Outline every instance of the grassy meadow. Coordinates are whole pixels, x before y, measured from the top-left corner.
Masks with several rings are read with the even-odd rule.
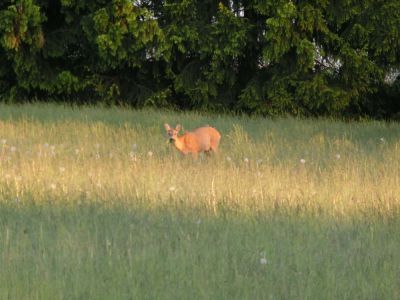
[[[27,105],[0,105],[0,299],[338,299],[400,299],[400,124],[379,122],[345,122],[328,120],[268,119],[167,112],[151,110],[136,111],[127,109],[92,107],[68,107],[52,104],[31,104]],[[165,122],[175,125],[178,121],[186,131],[208,123],[219,129],[222,136],[219,155],[209,158],[201,156],[197,161],[182,156],[167,142],[163,126]]]

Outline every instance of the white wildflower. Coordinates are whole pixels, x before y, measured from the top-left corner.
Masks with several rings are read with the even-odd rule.
[[[335,156],[337,160],[338,158],[338,161],[341,157],[341,155],[340,154],[336,154]]]
[[[150,157],[154,156],[153,155],[153,152],[151,151],[150,151],[146,154]]]
[[[230,156],[228,156],[227,155],[226,160],[230,162],[232,160]]]
[[[55,190],[57,186],[56,185],[55,183],[52,183],[50,186],[51,189],[54,190]]]
[[[303,164],[305,164],[306,160],[304,159],[300,159],[300,163]]]
[[[244,161],[246,164],[249,163],[249,159],[247,157],[243,159],[245,160]]]
[[[170,186],[169,189],[170,192],[174,192],[176,189],[176,187],[174,186]]]
[[[269,262],[267,260],[266,257],[265,252],[261,252],[260,264],[265,265]]]

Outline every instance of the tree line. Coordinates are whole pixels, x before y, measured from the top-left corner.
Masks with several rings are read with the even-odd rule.
[[[0,101],[14,102],[30,100],[59,101],[74,103],[94,103],[119,104],[140,107],[148,106],[268,115],[341,116],[369,116],[381,118],[397,117],[400,111],[400,0],[219,0],[110,0],[2,0],[0,4]]]

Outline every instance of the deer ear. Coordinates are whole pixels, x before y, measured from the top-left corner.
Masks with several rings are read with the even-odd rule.
[[[164,126],[165,130],[167,131],[171,129],[169,124],[165,123]]]
[[[181,125],[179,124],[177,124],[175,130],[177,130],[179,132],[181,129]]]

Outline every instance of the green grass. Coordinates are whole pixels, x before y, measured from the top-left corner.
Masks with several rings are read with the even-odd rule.
[[[378,220],[370,221],[362,220],[344,221],[274,214],[238,218],[230,216],[220,217],[200,216],[191,212],[143,211],[126,211],[120,208],[109,209],[93,206],[83,206],[71,208],[29,206],[20,208],[3,206],[1,210],[1,244],[0,299],[7,299],[254,299],[398,299],[400,269],[399,235],[400,223],[398,219],[384,222]],[[260,264],[264,257],[267,264]]]
[[[126,211],[120,208],[109,209],[93,206],[83,206],[72,208],[26,206],[22,208],[1,207],[1,245],[0,298],[7,299],[232,299],[398,299],[400,269],[399,235],[400,223],[397,218],[387,222],[358,220],[342,222],[334,220],[273,214],[250,217],[204,217],[188,212],[166,212]],[[266,258],[266,264],[260,264],[262,258]]]
[[[0,105],[0,299],[321,299],[399,299],[400,275],[400,125],[396,123],[372,122],[349,123],[330,120],[255,119],[144,110],[136,111],[126,109],[90,107],[73,108],[50,104],[33,104],[18,106]],[[182,159],[177,152],[165,143],[163,122],[180,123],[189,130],[206,123],[218,128],[222,134],[220,155],[209,159]]]

